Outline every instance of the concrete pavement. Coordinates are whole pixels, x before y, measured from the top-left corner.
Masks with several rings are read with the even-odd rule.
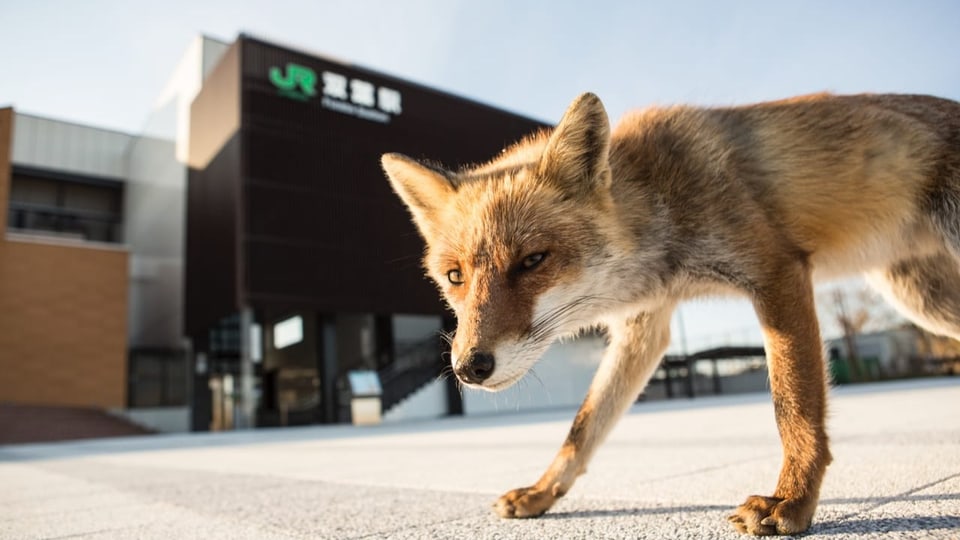
[[[230,538],[739,538],[724,518],[747,494],[767,494],[774,485],[780,462],[779,443],[768,395],[761,394],[639,404],[623,419],[574,489],[545,516],[535,520],[500,520],[490,509],[498,493],[535,481],[563,441],[574,411],[459,419],[365,428],[346,426],[294,428],[213,434],[173,435],[0,447],[0,538]],[[945,378],[840,388],[832,391],[830,428],[835,459],[823,487],[821,507],[808,538],[843,539],[886,538],[960,538],[960,378]]]

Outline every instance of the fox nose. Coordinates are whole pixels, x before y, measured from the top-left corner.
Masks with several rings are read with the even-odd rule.
[[[494,356],[492,354],[475,350],[471,350],[467,357],[458,362],[455,370],[456,374],[462,381],[472,384],[479,384],[491,376],[494,370],[495,364]]]

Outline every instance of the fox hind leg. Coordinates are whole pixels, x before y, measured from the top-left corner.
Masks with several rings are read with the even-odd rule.
[[[938,252],[922,256],[917,256],[898,261],[885,268],[868,272],[865,276],[868,282],[904,315],[921,327],[933,333],[960,340],[960,160],[953,167],[954,174],[943,174],[939,187],[932,190],[927,199],[926,211],[932,232],[940,238],[942,245]]]
[[[960,162],[955,176],[952,180],[945,181],[943,186],[935,190],[928,196],[927,209],[929,213],[929,217],[935,231],[939,233],[945,244],[947,251],[952,254],[956,261],[960,264]]]
[[[960,340],[960,160],[952,166],[940,178],[939,184],[928,195],[924,210],[932,231],[942,242],[940,249],[934,253],[900,260],[884,268],[865,273],[866,280],[904,315],[921,327],[933,333]]]
[[[920,326],[936,334],[948,336],[960,341],[960,255],[953,256],[944,251],[933,255],[902,260],[884,269],[866,274],[868,282],[881,293],[903,314]]]

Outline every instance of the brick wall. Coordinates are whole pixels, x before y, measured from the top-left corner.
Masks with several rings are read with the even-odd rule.
[[[126,406],[126,389],[128,258],[126,250],[111,247],[29,239],[10,235],[6,231],[7,194],[9,185],[12,111],[4,108],[0,113],[0,213],[0,306],[0,402],[52,405],[74,405],[110,408]]]

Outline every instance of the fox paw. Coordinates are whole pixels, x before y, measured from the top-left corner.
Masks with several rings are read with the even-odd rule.
[[[495,511],[501,518],[532,518],[539,517],[551,507],[557,498],[552,492],[539,489],[535,486],[513,489],[501,496],[494,504]]]
[[[771,497],[755,496],[750,496],[727,518],[738,531],[755,535],[790,535],[800,533],[808,529],[811,523],[816,503],[799,499],[783,499]]]

